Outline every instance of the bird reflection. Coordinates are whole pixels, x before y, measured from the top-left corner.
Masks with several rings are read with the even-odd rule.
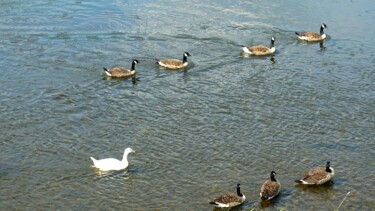
[[[306,192],[317,194],[324,192],[328,192],[333,190],[333,186],[334,182],[332,181],[330,181],[325,184],[321,185],[305,185],[299,184],[295,185],[295,187]]]
[[[138,83],[140,80],[138,77],[137,78],[135,74],[132,78],[132,84],[134,85],[138,85]]]
[[[118,78],[114,78],[106,76],[105,77],[104,75],[103,80],[113,80],[120,81],[124,81],[130,78],[128,77]],[[140,80],[140,78],[138,77],[135,76],[137,75],[134,75],[130,77],[133,85],[138,85],[138,84]]]
[[[127,169],[123,171],[102,171],[98,169],[95,169],[96,178],[99,179],[113,179],[118,178],[129,179],[130,175],[129,177],[128,171]]]
[[[271,59],[270,57],[270,60],[272,63],[273,64],[277,63],[276,62],[276,60],[273,56]]]
[[[321,50],[325,50],[325,48],[323,42],[320,42],[320,48]]]
[[[269,200],[261,200],[260,204],[261,208],[266,208],[270,206],[271,205],[271,201]]]

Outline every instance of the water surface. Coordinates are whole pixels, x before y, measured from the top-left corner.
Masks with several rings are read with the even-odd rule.
[[[349,190],[351,193],[341,207],[342,210],[370,210],[375,208],[374,176],[375,96],[375,48],[372,38],[375,7],[372,1],[237,1],[94,1],[26,1],[6,0],[0,3],[0,49],[2,72],[0,79],[0,145],[1,149],[0,176],[1,180],[0,209],[8,210],[213,210],[207,202],[213,197],[235,189],[236,183],[240,183],[248,201],[236,210],[335,210]],[[329,159],[336,172],[334,182],[321,187],[296,187],[293,181],[311,168],[324,164]],[[97,158],[114,157],[120,159],[124,149],[130,146],[137,152],[129,156],[130,165],[127,171],[100,175],[92,166],[90,155]],[[269,204],[259,202],[259,188],[273,169],[283,188],[281,195]],[[138,80],[105,80],[102,67],[129,66],[135,57],[142,62],[136,66]],[[276,36],[276,55],[268,57],[242,57],[240,45],[269,44],[271,36]],[[179,71],[167,71],[156,66],[153,58],[181,58],[184,51],[191,53],[189,69]],[[322,22],[327,24],[328,39],[323,43],[308,44],[296,40],[294,31],[318,31]]]

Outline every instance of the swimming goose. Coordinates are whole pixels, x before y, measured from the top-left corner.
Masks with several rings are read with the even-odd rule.
[[[333,178],[334,174],[334,170],[331,166],[330,168],[330,164],[329,160],[326,164],[326,167],[318,167],[311,170],[305,175],[301,178],[303,179],[296,180],[296,182],[301,184],[308,185],[321,185],[329,181]]]
[[[248,47],[246,47],[242,45],[243,52],[251,55],[255,55],[259,56],[272,54],[274,53],[276,49],[274,45],[275,39],[275,38],[273,35],[271,38],[271,43],[270,47],[262,46],[264,45],[259,45]]]
[[[218,197],[209,202],[209,204],[211,204],[217,207],[234,207],[240,205],[244,202],[246,198],[244,194],[241,193],[240,188],[240,184],[237,184],[237,193],[229,193]]]
[[[295,32],[296,36],[297,34],[298,39],[303,40],[310,42],[322,41],[323,40],[327,37],[325,33],[324,34],[324,29],[327,28],[327,25],[323,23],[322,24],[320,28],[320,34],[313,32],[309,32],[301,33]]]
[[[187,57],[191,55],[187,52],[184,52],[183,55],[183,59],[182,61],[177,59],[168,59],[162,60],[156,59],[157,63],[158,64],[163,67],[170,69],[178,69],[183,68],[188,66]]]
[[[132,65],[130,70],[122,67],[119,67],[113,68],[110,70],[104,67],[103,68],[107,76],[111,77],[120,78],[127,77],[135,75],[135,64],[139,63],[140,62],[136,59],[135,58],[132,62]]]
[[[129,153],[134,152],[136,152],[131,148],[126,148],[124,152],[123,157],[121,161],[113,158],[109,158],[98,160],[92,157],[90,157],[94,164],[94,166],[102,171],[109,171],[116,170],[114,171],[121,170],[127,168],[129,163],[128,162],[127,158]]]
[[[274,171],[272,171],[270,175],[270,179],[266,180],[261,187],[260,194],[261,199],[264,200],[269,200],[275,197],[276,196],[280,193],[281,187],[280,183],[275,179],[276,172]]]

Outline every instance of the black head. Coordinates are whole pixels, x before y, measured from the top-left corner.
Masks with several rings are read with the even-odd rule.
[[[140,62],[136,59],[135,58],[132,62],[131,70],[134,71],[135,69],[135,64],[139,63]]]
[[[190,56],[191,55],[187,52],[185,52],[184,51],[183,56],[188,57],[186,56]]]
[[[270,177],[272,181],[276,181],[275,177],[276,173],[275,171],[271,171]]]

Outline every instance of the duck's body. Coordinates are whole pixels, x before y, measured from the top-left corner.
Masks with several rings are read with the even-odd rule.
[[[191,55],[187,52],[184,52],[183,55],[183,59],[182,61],[177,59],[166,59],[162,60],[156,59],[157,64],[168,69],[180,69],[188,66],[187,57]]]
[[[135,60],[132,61],[132,64],[131,69],[127,69],[122,67],[118,67],[110,69],[110,70],[104,67],[103,68],[107,76],[117,78],[122,78],[129,77],[135,75],[135,64],[139,63],[139,61],[135,59]]]
[[[273,198],[279,194],[281,189],[281,185],[280,184],[275,178],[276,172],[274,171],[272,171],[270,177],[271,178],[267,180],[262,184],[260,192],[260,196],[262,200],[269,200]]]
[[[314,42],[323,41],[328,36],[324,33],[324,29],[327,28],[327,25],[323,23],[320,28],[320,34],[313,32],[309,32],[301,33],[295,32],[296,36],[297,34],[298,39],[310,42]]]
[[[321,185],[333,179],[334,175],[334,170],[331,166],[330,168],[330,162],[328,161],[326,165],[326,167],[318,167],[311,170],[299,180],[296,180],[297,183],[307,185]]]
[[[222,207],[220,208],[227,207],[234,207],[242,204],[246,199],[245,195],[240,192],[240,184],[237,184],[237,193],[229,193],[218,197],[209,202],[209,204],[211,204],[217,207]]]
[[[93,162],[95,167],[102,171],[115,171],[122,170],[128,167],[128,163],[129,165],[127,158],[129,153],[134,152],[135,152],[134,150],[130,148],[126,148],[123,155],[123,159],[121,161],[114,158],[109,158],[98,160],[92,157],[90,157]]]
[[[271,39],[271,43],[270,47],[268,47],[261,45],[257,45],[249,47],[243,46],[241,46],[244,53],[246,53],[252,55],[260,56],[273,54],[276,50],[276,49],[274,45],[275,39],[274,35]]]

